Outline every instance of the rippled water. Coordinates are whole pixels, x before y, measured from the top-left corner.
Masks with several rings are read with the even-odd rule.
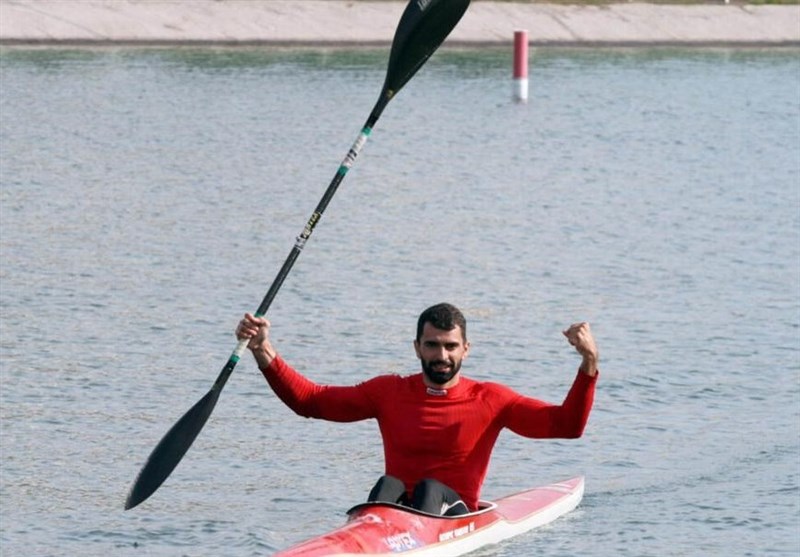
[[[559,330],[574,320],[590,320],[602,351],[602,376],[590,424],[582,440],[529,441],[505,433],[498,443],[483,495],[488,498],[580,474],[587,476],[587,493],[579,509],[548,527],[479,554],[485,556],[796,556],[800,551],[800,58],[796,50],[536,51],[531,60],[531,100],[526,106],[511,103],[509,52],[486,50],[439,52],[390,104],[270,310],[276,343],[286,358],[320,383],[352,383],[377,373],[417,371],[411,344],[417,312],[443,299],[464,307],[474,348],[464,373],[503,382],[537,397],[559,401],[570,384],[577,360]],[[386,52],[231,50],[4,50],[0,52],[0,197],[1,425],[0,546],[3,555],[262,556],[343,523],[343,510],[362,499],[383,467],[375,423],[331,424],[296,418],[274,398],[249,358],[233,374],[209,423],[176,471],[151,499],[131,512],[121,510],[127,489],[154,445],[178,417],[208,390],[235,343],[231,331],[242,312],[255,309],[371,109],[383,81]]]

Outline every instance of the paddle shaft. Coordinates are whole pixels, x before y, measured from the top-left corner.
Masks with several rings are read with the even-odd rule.
[[[391,91],[384,90],[357,138],[342,161],[330,183],[302,231],[297,237],[294,245],[257,309],[254,315],[261,317],[266,314],[271,304],[322,216],[345,176],[353,165],[356,159],[369,138],[373,128],[392,95]],[[239,342],[222,369],[211,390],[221,391],[239,361],[246,350],[249,340],[245,339]]]
[[[125,508],[130,509],[149,497],[169,475],[189,448],[211,414],[226,383],[247,348],[249,341],[245,339],[238,342],[208,393],[177,421],[157,445],[133,485],[126,501]],[[338,168],[336,173],[301,233],[254,315],[263,316],[267,311],[346,174],[352,166],[371,133],[372,129],[392,95],[392,91],[384,88],[379,99],[357,138]]]

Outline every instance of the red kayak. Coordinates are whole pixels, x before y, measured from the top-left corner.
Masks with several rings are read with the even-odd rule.
[[[358,505],[348,511],[348,520],[342,527],[277,553],[273,557],[312,557],[319,556],[338,557],[403,555],[449,557],[460,556],[490,544],[495,544],[548,523],[575,508],[581,500],[584,489],[584,477],[577,477],[565,481],[525,491],[490,502],[481,502],[479,511],[462,516],[446,517],[425,513],[403,506],[386,503],[367,503]]]

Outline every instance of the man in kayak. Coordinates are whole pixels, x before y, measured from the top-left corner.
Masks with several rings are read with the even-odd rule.
[[[249,339],[248,345],[260,370],[278,397],[298,415],[340,422],[377,418],[383,441],[385,472],[370,493],[368,500],[400,503],[434,514],[455,515],[477,510],[479,496],[494,445],[503,427],[528,438],[576,438],[582,435],[592,406],[598,371],[598,351],[588,322],[573,324],[562,332],[582,357],[578,373],[563,403],[555,405],[521,395],[507,387],[496,383],[476,381],[460,375],[462,363],[469,353],[465,318],[457,308],[449,304],[438,304],[425,310],[419,317],[414,347],[423,372],[408,376],[382,375],[353,386],[325,386],[314,383],[296,371],[279,356],[269,341],[269,321],[247,313],[237,326],[236,335],[239,340]]]

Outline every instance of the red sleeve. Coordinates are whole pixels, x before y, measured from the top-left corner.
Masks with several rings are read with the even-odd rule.
[[[565,399],[561,405],[555,405],[531,398],[520,396],[513,402],[507,410],[505,425],[517,434],[532,438],[576,438],[582,435],[590,413],[593,403],[595,387],[599,373],[591,377],[579,371]]]
[[[340,422],[350,422],[376,417],[378,405],[375,394],[381,392],[380,383],[387,377],[381,377],[353,386],[325,386],[314,383],[289,366],[281,357],[277,356],[266,369],[261,369],[262,373],[273,390],[282,401],[297,414],[306,417],[323,419]]]

